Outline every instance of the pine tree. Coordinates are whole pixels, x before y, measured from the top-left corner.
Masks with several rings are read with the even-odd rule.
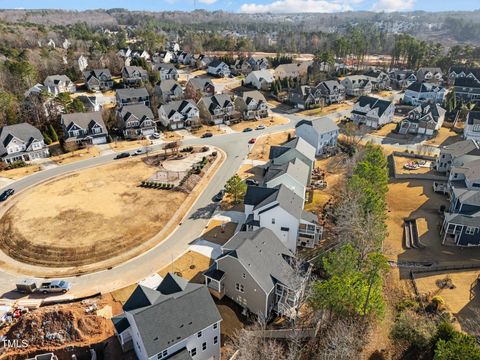
[[[48,134],[52,142],[58,142],[59,139],[57,134],[55,130],[51,124],[50,123],[48,130]]]

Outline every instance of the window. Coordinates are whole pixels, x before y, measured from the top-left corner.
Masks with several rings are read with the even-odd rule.
[[[276,219],[272,218],[272,224],[275,224],[275,220]]]
[[[202,351],[205,351],[207,347],[207,343],[205,341],[202,345]]]
[[[197,334],[198,337],[201,337],[202,336],[202,332],[200,330]]]
[[[471,227],[467,226],[465,233],[468,235],[474,235],[476,227],[475,229],[475,227]]]
[[[218,336],[215,336],[213,342],[215,344],[219,343],[218,342]]]
[[[217,329],[218,325],[216,322],[214,325],[213,323],[213,329]]]
[[[165,350],[164,351],[160,353],[157,355],[157,359],[161,359],[168,355],[168,352],[169,351]]]
[[[285,231],[288,232],[289,230],[289,228],[287,227],[281,227],[281,231]]]
[[[243,280],[244,279],[246,278],[246,274],[244,272],[242,275]]]
[[[190,350],[190,354],[192,357],[196,355],[196,348],[194,348]]]
[[[244,292],[244,285],[239,283],[236,283],[235,287],[237,291],[238,291],[242,293]]]

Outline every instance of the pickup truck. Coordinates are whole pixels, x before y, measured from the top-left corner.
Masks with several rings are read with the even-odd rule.
[[[42,283],[38,289],[38,291],[43,293],[43,294],[60,292],[61,293],[66,293],[71,288],[71,284],[69,282],[62,280],[54,280],[50,282],[46,282]]]

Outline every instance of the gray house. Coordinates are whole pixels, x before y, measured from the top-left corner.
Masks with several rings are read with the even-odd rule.
[[[221,60],[215,59],[208,64],[207,73],[214,76],[221,77],[229,77],[231,73],[229,66]]]
[[[179,83],[174,80],[163,80],[156,84],[155,89],[155,94],[159,101],[159,103],[163,104],[172,101],[180,100],[184,98],[183,90]]]
[[[269,158],[270,162],[275,165],[280,165],[285,164],[297,158],[299,159],[309,166],[310,174],[313,169],[315,164],[315,155],[316,151],[315,147],[310,144],[305,140],[299,137],[298,137],[283,145],[270,147]]]
[[[93,145],[106,143],[108,134],[104,121],[103,121],[101,112],[92,112],[88,113],[84,113],[62,114],[61,119],[61,123],[64,134],[64,140],[66,143],[70,142],[74,142],[79,145],[93,144]]]
[[[379,128],[388,123],[393,121],[395,106],[393,102],[370,96],[361,96],[355,104],[351,113],[351,119],[356,124],[364,124],[369,127],[374,128]]]
[[[437,158],[435,165],[435,169],[439,172],[448,174],[453,166],[462,166],[467,163],[471,161],[476,160],[480,155],[480,143],[473,139],[461,141],[442,147],[440,150],[440,154]]]
[[[445,94],[445,90],[443,87],[436,85],[432,83],[425,83],[415,82],[410,85],[405,91],[403,103],[410,105],[417,106],[423,103],[431,103],[442,104],[444,99]]]
[[[422,104],[413,109],[408,113],[407,117],[402,120],[397,127],[398,133],[403,134],[411,133],[415,134],[431,136],[442,127],[444,121],[446,110],[442,108],[437,104]]]
[[[302,120],[296,124],[295,130],[296,136],[305,140],[316,149],[316,154],[321,155],[335,151],[337,144],[337,140],[339,133],[339,129],[336,123],[329,118],[321,118],[314,120]]]
[[[441,84],[443,81],[443,74],[442,70],[438,67],[423,67],[418,69],[416,74],[417,80],[417,81],[421,82],[425,82],[437,84]]]
[[[263,94],[258,91],[254,90],[255,91],[245,91],[241,97],[240,96],[235,99],[234,103],[237,110],[242,116],[244,120],[248,120],[259,119],[268,117],[268,110],[269,112],[268,104]]]
[[[116,101],[118,106],[122,106],[132,104],[143,104],[147,106],[151,105],[150,104],[150,97],[148,91],[144,87],[140,88],[134,88],[118,89],[116,92]]]
[[[333,103],[337,103],[341,102],[345,100],[346,91],[344,86],[336,80],[327,80],[329,81],[324,81],[318,84],[316,88],[320,92],[320,96],[323,100],[326,105],[329,105]]]
[[[227,296],[241,306],[263,319],[268,319],[274,314],[290,317],[294,316],[298,310],[299,304],[309,277],[311,267],[307,263],[302,267],[296,265],[297,261],[294,256],[271,230],[262,228],[255,231],[239,232],[228,241],[222,248],[222,254],[204,275],[206,284],[212,294],[220,298]]]
[[[168,273],[157,288],[152,288],[139,285],[123,306],[124,313],[112,318],[117,337],[125,352],[133,347],[138,360],[174,359],[220,360],[220,323],[222,319],[205,285],[190,283],[176,275]]]
[[[279,165],[268,163],[265,169],[262,183],[264,187],[270,188],[274,188],[283,184],[292,191],[305,200],[306,194],[306,188],[309,184],[310,170],[307,164],[299,159],[295,159],[287,163]]]
[[[122,78],[125,85],[130,86],[132,85],[137,86],[144,82],[148,81],[148,75],[147,71],[142,68],[138,66],[125,66],[122,70]]]
[[[27,123],[18,124],[5,126],[0,129],[0,150],[2,161],[9,164],[19,161],[28,162],[35,159],[46,158],[49,156],[49,151],[48,146],[45,145],[43,136],[39,130],[33,126]]]
[[[160,75],[160,81],[169,80],[173,80],[177,81],[179,77],[179,75],[175,65],[167,63],[161,63],[153,65],[153,69],[154,71],[158,71]]]
[[[343,79],[341,83],[345,88],[346,95],[355,97],[367,95],[371,93],[373,88],[372,82],[366,76],[358,75],[351,75],[353,76],[348,76]]]
[[[156,127],[153,114],[150,108],[142,104],[136,104],[134,105],[126,105],[120,108],[119,109],[117,114],[118,126],[122,131],[123,135],[126,139],[135,139],[144,138],[149,136],[156,132]]]
[[[100,91],[108,90],[113,88],[113,82],[111,74],[109,69],[95,69],[93,70],[84,71],[83,74],[86,86],[91,91],[95,91],[102,90]]]
[[[321,93],[317,88],[308,86],[306,85],[302,85],[288,91],[288,101],[292,104],[299,109],[308,109],[312,108],[317,107],[321,104],[322,100]]]
[[[472,139],[478,141],[480,141],[480,111],[470,111],[467,116],[464,129],[464,138],[468,140],[468,139]]]
[[[387,89],[390,85],[390,79],[389,75],[381,70],[376,69],[372,69],[363,74],[371,83],[372,85],[372,90],[379,91]]]
[[[201,117],[205,122],[209,123],[213,123],[217,125],[222,123],[240,121],[240,113],[236,110],[233,102],[230,96],[226,94],[217,94],[215,95],[202,97],[197,104]]]
[[[192,100],[188,99],[189,100],[183,100],[173,101],[166,104],[161,105],[158,110],[159,120],[163,126],[168,127],[174,130],[191,127],[193,125],[198,124],[200,120],[198,107]]]

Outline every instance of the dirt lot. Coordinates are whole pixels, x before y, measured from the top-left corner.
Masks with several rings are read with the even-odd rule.
[[[408,157],[395,156],[395,169],[397,174],[423,174],[438,175],[442,175],[429,167],[421,167],[415,170],[404,169],[404,165],[406,164],[415,161],[421,161],[421,159],[408,158]],[[426,165],[432,163],[428,160]]]
[[[460,135],[456,132],[451,129],[443,127],[442,126],[438,132],[437,136],[431,139],[426,141],[425,144],[429,145],[438,146],[444,146],[449,145],[462,140],[462,136]]]
[[[298,113],[299,115],[312,116],[323,116],[336,112],[349,109],[351,108],[351,105],[349,105],[345,103],[342,103],[338,104],[333,104],[322,108],[318,108],[306,110],[302,111]]]
[[[29,165],[24,167],[13,169],[0,171],[0,177],[4,177],[9,179],[16,180],[21,178],[32,174],[41,170],[41,167],[38,165]]]
[[[387,136],[391,134],[395,129],[397,125],[396,123],[390,123],[385,125],[380,129],[379,129],[373,133],[374,135],[381,136]]]
[[[80,160],[84,160],[89,158],[96,157],[100,155],[99,149],[94,146],[89,146],[89,147],[60,155],[51,157],[48,159],[60,165],[62,165],[75,162]]]
[[[172,131],[164,131],[161,136],[164,141],[172,142],[173,141],[178,141],[182,139],[182,136],[177,133],[178,132]]]
[[[203,272],[207,270],[213,262],[209,257],[203,255],[193,251],[189,251],[177,259],[171,264],[158,272],[159,276],[165,277],[168,272],[172,272],[191,282],[199,283],[203,284],[204,282]]]
[[[201,128],[197,129],[191,131],[192,135],[199,137],[208,132],[213,134],[214,135],[226,134],[225,133],[225,131],[217,125],[210,126],[204,125]]]
[[[263,181],[263,177],[264,169],[259,166],[254,166],[250,164],[243,164],[239,169],[237,173],[242,179],[251,179],[256,180],[260,182]]]
[[[425,262],[443,265],[480,263],[480,249],[475,248],[467,249],[443,246],[439,233],[442,221],[439,211],[441,205],[449,205],[446,196],[432,192],[432,181],[422,180],[393,180],[389,185],[389,190],[387,194],[388,217],[387,222],[388,236],[385,242],[385,255],[392,260],[412,262]],[[426,247],[422,249],[405,249],[403,245],[404,234],[403,225],[405,218],[416,218],[417,222],[420,242]]]
[[[229,222],[218,220],[211,220],[202,235],[202,238],[216,244],[223,245],[234,235],[236,229],[238,224],[234,222]]]
[[[186,194],[174,191],[145,189],[138,187],[139,182],[150,176],[156,169],[139,160],[132,159],[100,167],[85,170],[38,186],[21,194],[0,221],[2,236],[1,248],[12,257],[20,261],[38,265],[47,265],[53,267],[78,266],[98,262],[124,253],[136,247],[159,232],[166,224],[172,215],[170,209],[179,207],[186,198]]]
[[[281,125],[286,124],[290,121],[287,118],[276,115],[274,116],[270,116],[266,118],[258,120],[250,121],[242,121],[239,123],[231,125],[232,130],[240,132],[244,130],[246,128],[250,128],[254,129],[258,126],[260,125],[264,125],[266,127]]]
[[[127,150],[136,149],[142,147],[148,146],[151,144],[151,140],[145,139],[144,140],[124,141],[115,141],[109,144],[110,148],[115,151],[119,152]]]
[[[259,137],[250,152],[248,158],[252,160],[260,160],[267,161],[269,156],[270,146],[275,145],[279,145],[283,144],[288,141],[288,134],[290,134],[292,139],[293,139],[295,135],[293,129],[287,131],[271,134],[264,136]]]

